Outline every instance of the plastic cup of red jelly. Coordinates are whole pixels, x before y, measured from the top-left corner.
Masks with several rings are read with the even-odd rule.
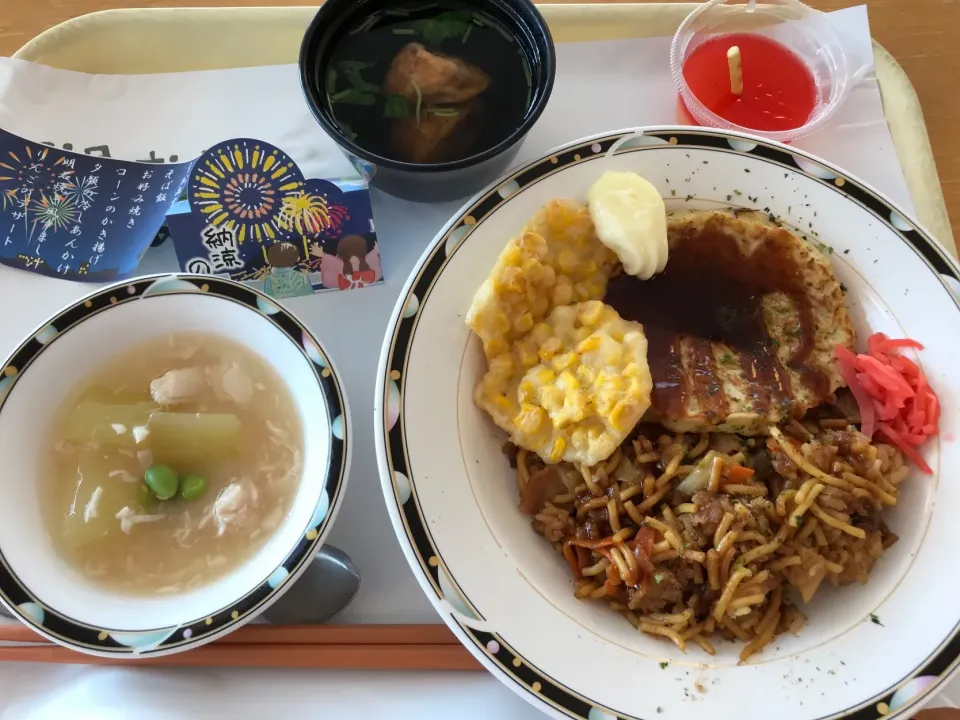
[[[690,14],[676,32],[671,47],[671,71],[679,93],[677,108],[678,121],[686,124],[748,132],[775,141],[788,142],[812,133],[824,126],[844,101],[853,82],[843,48],[826,15],[793,0],[709,0]],[[743,72],[743,94],[738,97],[731,92],[726,52],[734,44],[740,49]]]

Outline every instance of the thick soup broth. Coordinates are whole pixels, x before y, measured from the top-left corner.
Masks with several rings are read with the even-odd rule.
[[[179,334],[147,342],[115,357],[80,384],[58,412],[49,442],[49,474],[41,499],[51,537],[58,551],[94,583],[137,593],[174,593],[198,588],[235,568],[263,546],[289,513],[301,476],[303,436],[298,412],[284,383],[260,358],[231,340],[209,335]]]

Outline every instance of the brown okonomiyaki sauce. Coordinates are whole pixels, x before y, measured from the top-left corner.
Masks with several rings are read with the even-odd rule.
[[[798,344],[785,363],[789,368],[797,371],[804,385],[823,400],[830,396],[828,381],[820,369],[808,363],[814,343],[813,315],[806,295],[802,269],[794,258],[793,247],[798,240],[781,231],[772,231],[752,254],[745,258],[734,239],[706,223],[703,227],[670,228],[670,257],[664,272],[647,281],[623,273],[611,280],[604,300],[624,318],[642,323],[649,343],[648,358],[653,381],[652,408],[661,418],[682,419],[690,416],[691,398],[696,398],[699,414],[713,420],[730,414],[729,396],[717,372],[718,354],[722,362],[739,364],[743,379],[737,384],[753,406],[753,411],[764,415],[773,408],[791,416],[796,391],[778,353],[779,341],[765,322],[762,308],[763,296],[779,292],[789,297],[795,307],[789,331]],[[726,346],[715,351],[714,342]]]

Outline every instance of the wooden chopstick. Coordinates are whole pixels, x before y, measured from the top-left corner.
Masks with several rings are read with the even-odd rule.
[[[75,664],[303,668],[366,670],[478,670],[482,667],[444,625],[281,626],[253,625],[245,627],[208,645],[189,651],[169,656],[139,659],[105,658],[85,655],[51,643],[27,626],[0,626],[0,641],[26,643],[30,645],[0,647],[0,662],[35,662]]]
[[[420,625],[370,625],[288,626],[248,625],[216,642],[228,644],[338,644],[379,645],[401,644],[412,645],[460,645],[459,641],[444,624],[424,624]]]
[[[52,644],[41,646],[0,647],[0,662],[32,662],[73,664],[187,667],[205,666],[216,667],[307,668],[360,670],[461,671],[481,670],[482,666],[461,645],[405,644],[357,645],[332,644],[326,645],[255,645],[214,643],[193,650],[168,656],[130,660],[89,656]]]
[[[272,644],[285,645],[291,644],[306,645],[339,644],[368,645],[458,645],[459,641],[445,625],[437,624],[412,625],[311,625],[293,626],[247,625],[218,640],[214,644],[268,645]],[[21,624],[0,626],[0,642],[50,642],[29,627]]]

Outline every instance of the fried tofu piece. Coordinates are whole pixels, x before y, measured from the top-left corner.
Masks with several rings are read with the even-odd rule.
[[[489,77],[476,66],[459,58],[443,55],[429,51],[420,43],[412,42],[403,47],[394,58],[385,77],[383,88],[386,93],[392,95],[401,95],[414,102],[418,99],[418,87],[421,103],[428,104],[460,104],[475,98],[486,91],[490,83]]]
[[[481,100],[474,100],[457,106],[436,111],[426,108],[421,108],[419,122],[415,116],[396,118],[391,125],[391,144],[398,157],[411,163],[442,163],[465,157],[476,143],[484,129],[485,110]]]
[[[631,432],[651,404],[652,382],[647,357],[647,341],[640,323],[624,320],[611,308],[596,300],[556,308],[508,351],[491,360],[487,372],[475,389],[474,398],[477,405],[490,414],[496,424],[505,430],[516,445],[537,453],[548,463],[563,461],[592,466],[608,458]]]
[[[598,240],[588,209],[581,203],[569,200],[552,200],[536,214],[518,237],[508,242],[487,279],[478,290],[467,313],[466,322],[482,341],[488,362],[509,350],[516,340],[530,331],[556,307],[603,298],[610,274],[617,261],[616,255]]]

